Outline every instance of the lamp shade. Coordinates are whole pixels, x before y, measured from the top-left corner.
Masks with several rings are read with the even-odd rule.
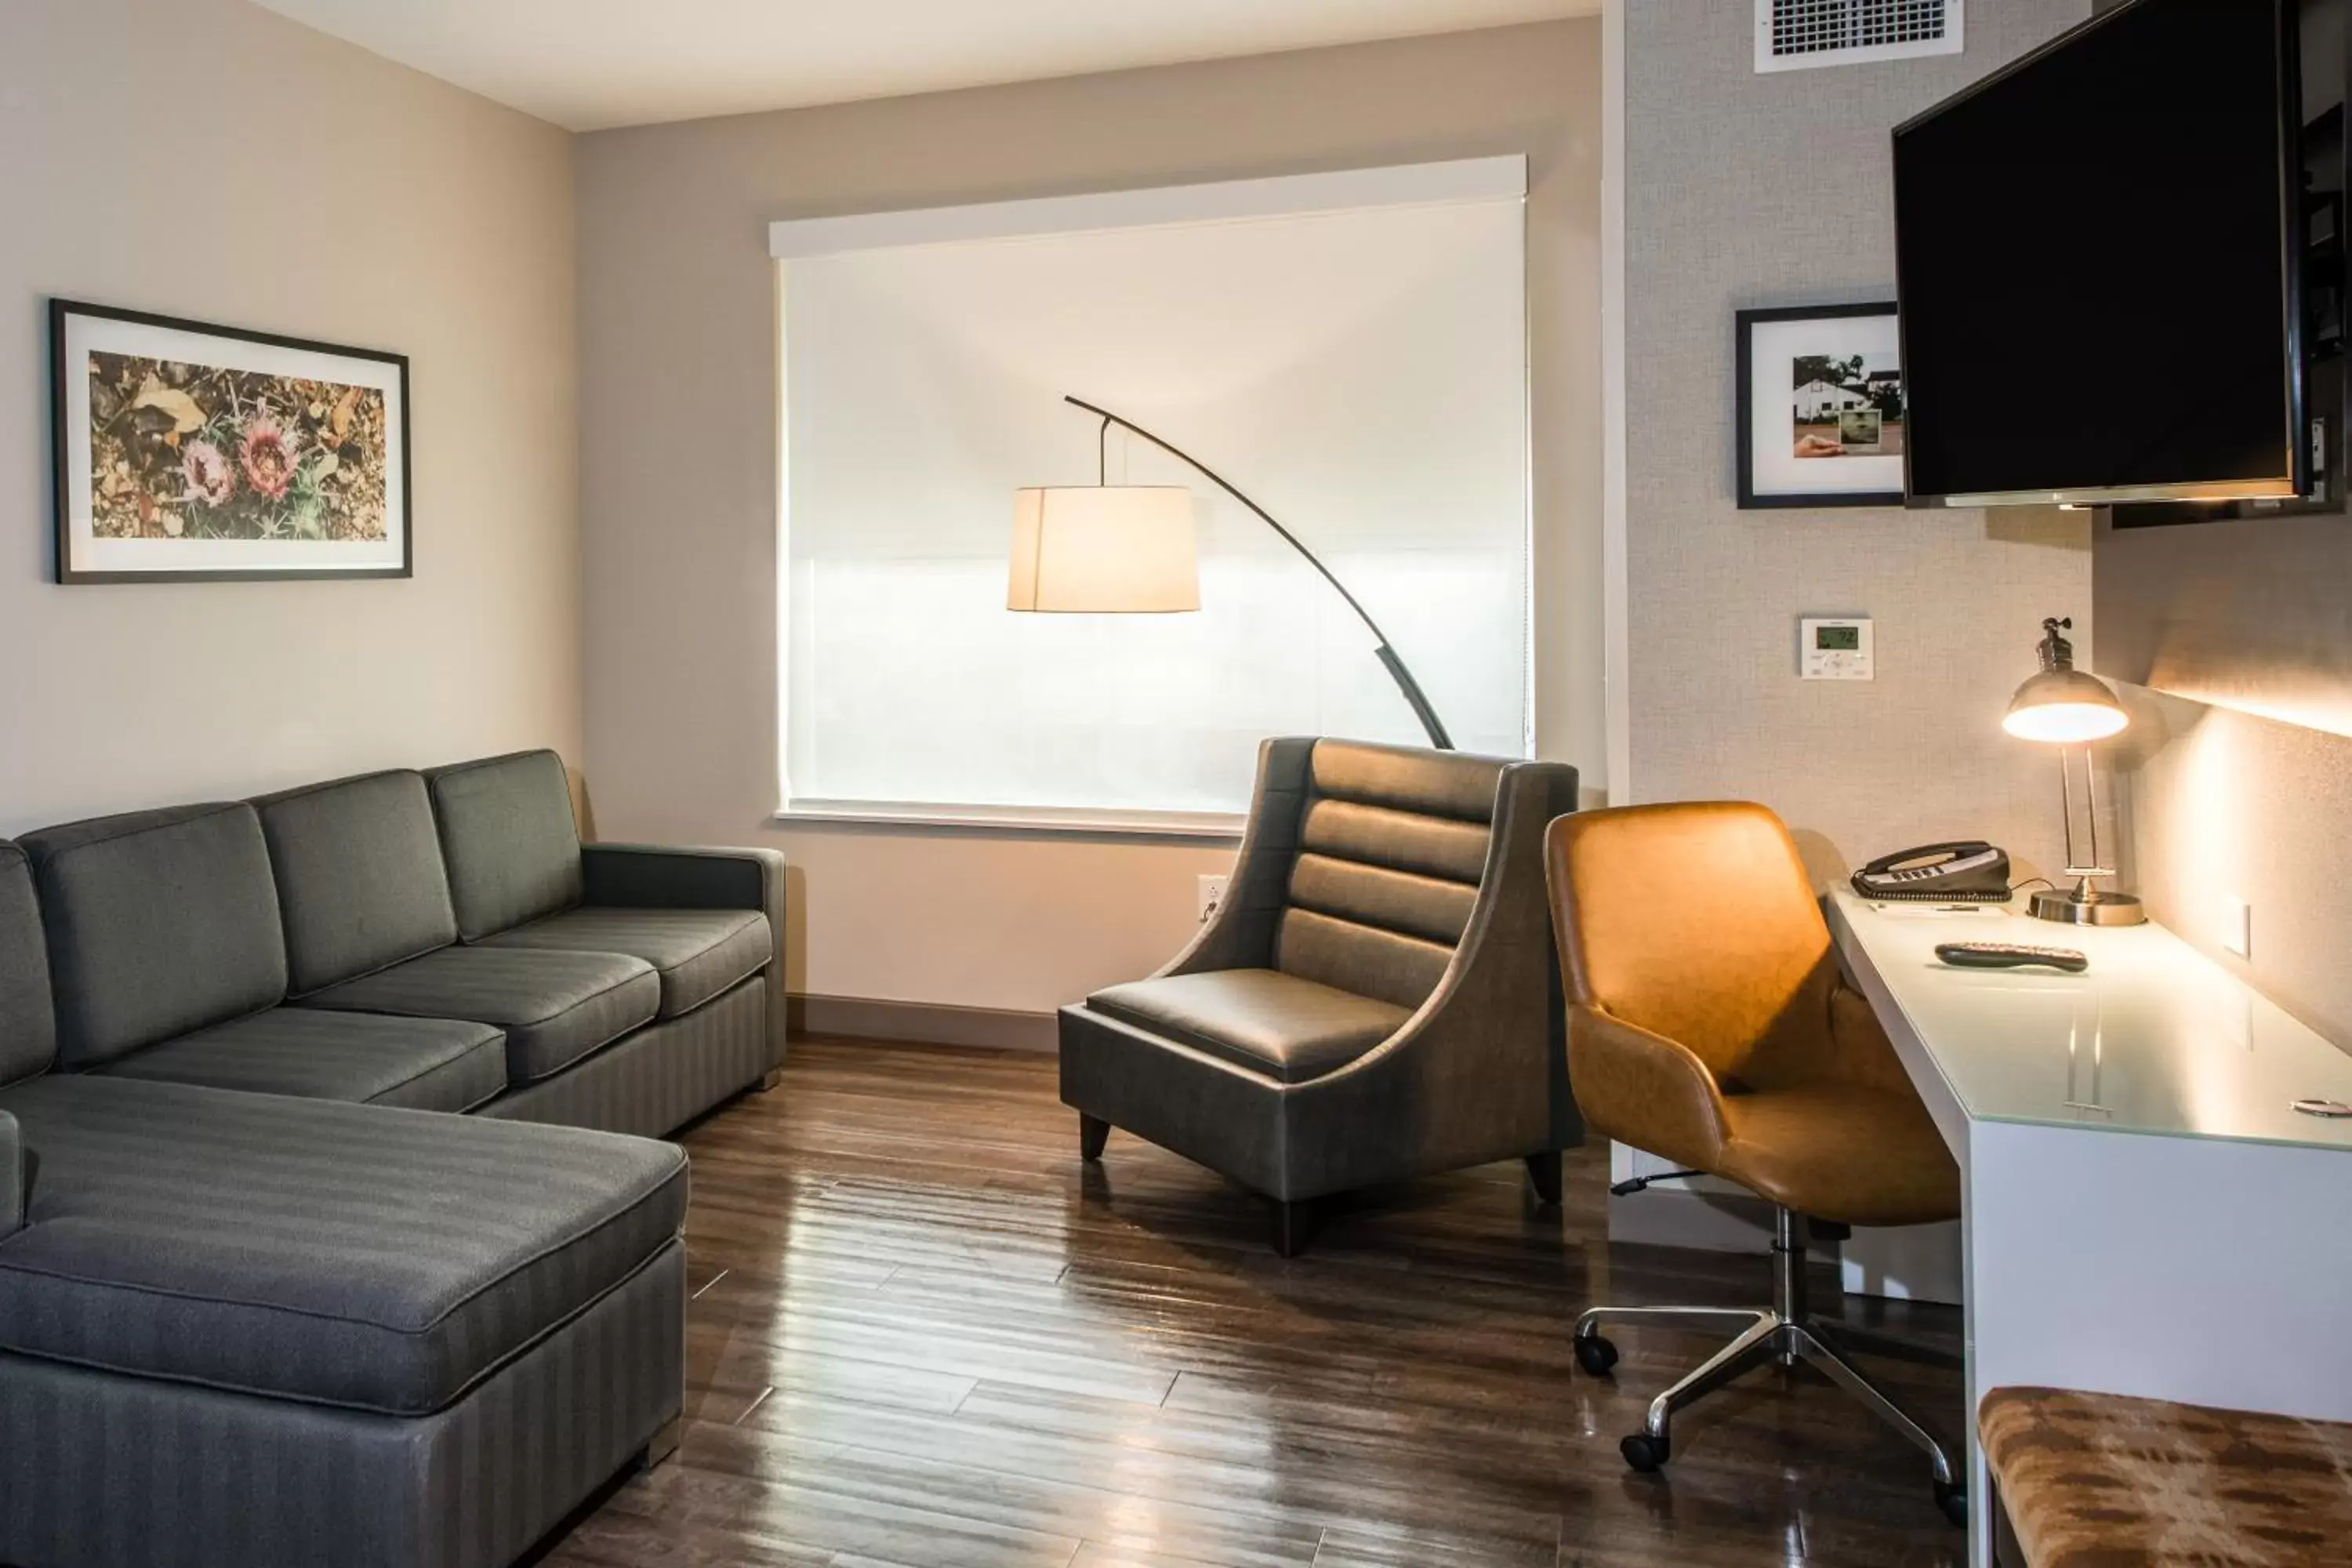
[[[2035,742],[2070,744],[2089,742],[2113,736],[2127,727],[2128,716],[2108,687],[2095,678],[2068,667],[2037,672],[2019,688],[2003,719],[2003,728],[2011,735]]]
[[[1201,604],[1192,491],[1182,487],[1096,486],[1023,489],[1017,492],[1006,605],[1013,611],[1064,613],[1160,613],[1197,611]]]

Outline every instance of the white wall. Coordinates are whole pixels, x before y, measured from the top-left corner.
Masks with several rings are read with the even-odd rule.
[[[580,726],[572,227],[569,139],[560,132],[235,0],[11,0],[0,8],[0,132],[7,209],[0,226],[0,833],[142,805],[236,794],[384,764],[421,764],[541,743],[578,755]],[[404,353],[411,356],[416,577],[404,582],[53,586],[46,295]]]
[[[793,988],[814,994],[1042,1012],[1106,983],[1143,974],[1172,954],[1194,925],[1195,876],[1230,862],[1223,846],[777,826],[775,281],[763,228],[781,219],[1509,153],[1529,156],[1528,257],[1537,584],[1538,747],[1601,780],[1599,286],[1599,24],[1586,20],[593,134],[579,143],[588,788],[604,836],[774,844],[794,861]]]

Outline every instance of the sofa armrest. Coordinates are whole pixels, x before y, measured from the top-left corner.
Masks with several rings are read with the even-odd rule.
[[[740,910],[763,912],[770,925],[772,951],[766,973],[772,1070],[782,1068],[786,1055],[786,859],[779,851],[762,848],[698,848],[624,844],[588,844],[582,847],[584,903],[607,908]]]
[[[27,1193],[26,1159],[17,1122],[7,1112],[0,1112],[0,1238],[12,1234],[24,1226]]]
[[[751,910],[764,911],[782,931],[786,862],[781,852],[759,848],[694,848],[625,844],[590,844],[582,846],[584,902],[594,907]]]

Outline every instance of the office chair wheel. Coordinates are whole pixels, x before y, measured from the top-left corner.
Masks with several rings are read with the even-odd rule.
[[[1579,1337],[1573,1341],[1575,1357],[1580,1368],[1593,1377],[1607,1377],[1619,1360],[1619,1352],[1612,1342],[1597,1335]]]
[[[1645,1432],[1628,1436],[1621,1441],[1621,1453],[1631,1468],[1639,1473],[1654,1473],[1662,1468],[1671,1457],[1671,1442],[1669,1437],[1652,1437]]]
[[[1934,1486],[1936,1501],[1948,1522],[1956,1528],[1966,1529],[1969,1521],[1970,1510],[1965,1488],[1938,1482]]]

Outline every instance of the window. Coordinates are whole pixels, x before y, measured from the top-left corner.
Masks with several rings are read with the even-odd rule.
[[[1528,749],[1528,479],[1522,164],[1516,159],[779,226],[784,366],[783,770],[790,804],[799,808],[1225,814],[1245,808],[1260,738],[1324,732],[1420,744],[1423,733],[1347,605],[1265,525],[1174,458],[1115,429],[1098,458],[1098,421],[1061,400],[1081,395],[1168,437],[1242,487],[1319,554],[1378,621],[1464,749],[1523,756]],[[1051,616],[1006,611],[1006,554],[1017,488],[1096,482],[1099,460],[1111,483],[1188,485],[1200,536],[1202,610],[1179,616]]]

